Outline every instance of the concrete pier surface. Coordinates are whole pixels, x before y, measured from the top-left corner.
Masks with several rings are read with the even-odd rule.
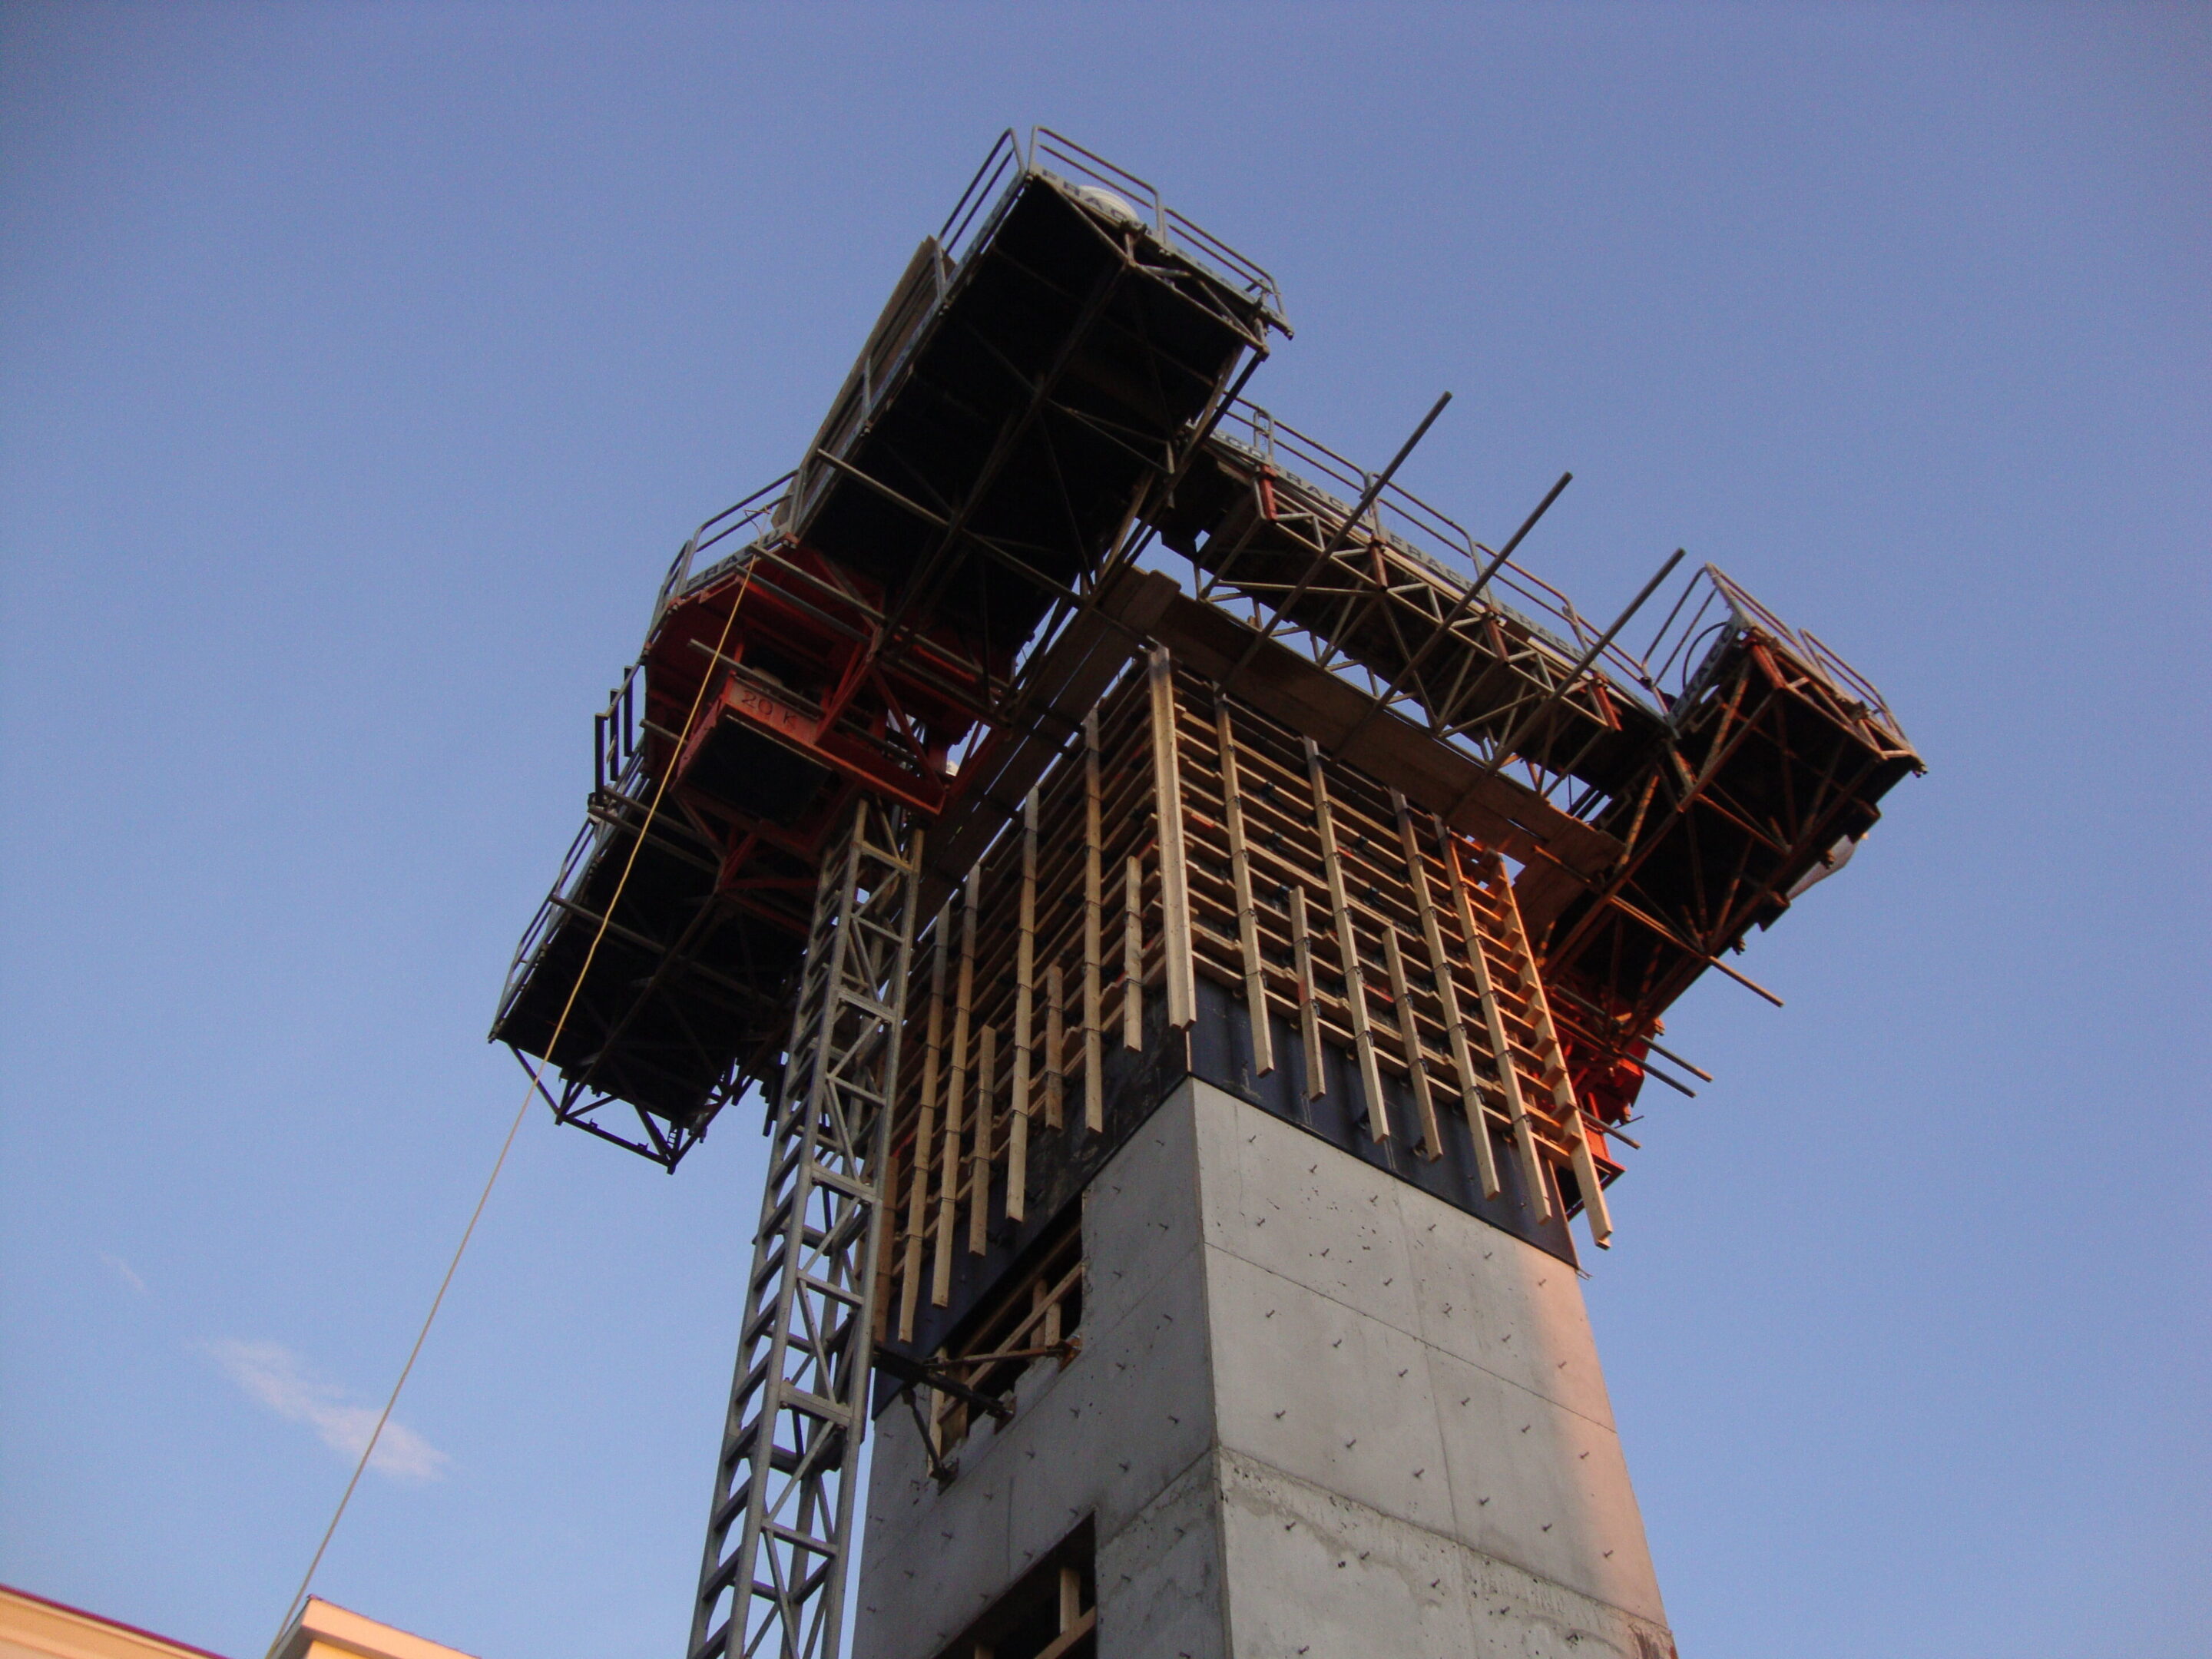
[[[878,1418],[855,1632],[856,1659],[972,1659],[962,1638],[1017,1581],[1087,1524],[1095,1546],[1096,1652],[1103,1659],[1373,1659],[1373,1656],[1670,1659],[1674,1652],[1574,1269],[1557,1258],[1231,1095],[1187,1078],[1085,1190],[1081,1224],[1087,1270],[1079,1354],[1066,1366],[1035,1364],[1020,1378],[1012,1420],[980,1423],[957,1449],[958,1474],[943,1486],[931,1476],[913,1414],[897,1408]]]

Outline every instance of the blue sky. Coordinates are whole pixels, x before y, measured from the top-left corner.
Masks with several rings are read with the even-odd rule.
[[[2204,867],[2212,33],[2203,9],[2132,7],[531,6],[0,6],[0,1578],[250,1659],[269,1638],[498,1146],[521,1078],[482,1037],[507,958],[580,817],[592,709],[635,647],[659,575],[689,526],[791,465],[916,239],[936,224],[1000,127],[1045,121],[1122,162],[1280,278],[1297,331],[1253,388],[1289,419],[1376,465],[1443,389],[1458,394],[1403,479],[1494,542],[1566,467],[1577,477],[1524,556],[1594,614],[1610,614],[1673,546],[1715,562],[1878,681],[1930,761],[1844,877],[1819,889],[1745,960],[1786,1011],[1718,981],[1680,1006],[1669,1040],[1719,1077],[1694,1103],[1657,1098],[1589,1294],[1663,1588],[1686,1654],[2114,1656],[2208,1648]],[[677,1651],[696,1560],[762,1144],[730,1122],[674,1176],[533,1117],[318,1589],[333,1599],[495,1659],[626,1659]]]

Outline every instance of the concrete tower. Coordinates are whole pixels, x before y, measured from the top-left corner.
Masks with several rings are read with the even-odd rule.
[[[1583,1139],[1564,1148],[1553,1085],[1573,1095],[1505,866],[1375,780],[1159,652],[1103,705],[1075,761],[1054,772],[923,940],[907,1006],[921,1062],[902,1114],[890,1189],[908,1200],[885,1265],[884,1352],[906,1375],[880,1382],[854,1646],[860,1659],[1060,1659],[1060,1656],[1671,1656],[1672,1642],[1586,1317],[1566,1216],[1612,1172]]]
[[[914,1416],[889,1411],[878,1420],[855,1634],[858,1659],[1034,1659],[1077,1628],[1103,1659],[1539,1656],[1658,1659],[1674,1651],[1572,1264],[1216,1085],[1186,1077],[1093,1178],[1079,1199],[1085,1292],[1076,1357],[1023,1371],[1009,1420],[970,1428],[950,1480],[935,1479]],[[1073,1620],[1061,1620],[1060,1577],[1072,1569],[1081,1583]]]

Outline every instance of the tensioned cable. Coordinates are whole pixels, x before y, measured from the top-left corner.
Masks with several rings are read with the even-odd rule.
[[[405,1361],[267,1653],[272,1659],[308,1599],[308,1589],[423,1346],[538,1087],[548,1059],[540,1059],[532,1069],[520,1103]],[[672,775],[675,760],[690,735],[713,677],[711,671],[703,674],[671,755],[671,763],[659,780],[641,826],[544,1049],[547,1057],[555,1052],[599,949],[605,938]],[[714,659],[720,659],[752,577],[756,562],[749,561],[714,647]]]

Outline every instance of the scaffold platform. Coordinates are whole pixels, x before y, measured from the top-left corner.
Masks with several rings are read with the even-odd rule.
[[[491,1035],[551,1064],[558,1085],[542,1083],[558,1115],[672,1166],[747,1079],[771,1077],[823,842],[860,790],[965,830],[980,853],[1036,769],[1143,638],[1126,613],[1146,592],[1127,567],[1129,550],[1224,403],[1230,382],[1284,325],[1273,279],[1163,203],[1151,185],[1042,131],[1024,145],[1003,137],[939,230],[915,253],[795,472],[700,527],[665,578],[640,660],[599,720],[590,819],[515,958]],[[601,1115],[617,1103],[635,1109],[641,1137],[611,1130]]]

